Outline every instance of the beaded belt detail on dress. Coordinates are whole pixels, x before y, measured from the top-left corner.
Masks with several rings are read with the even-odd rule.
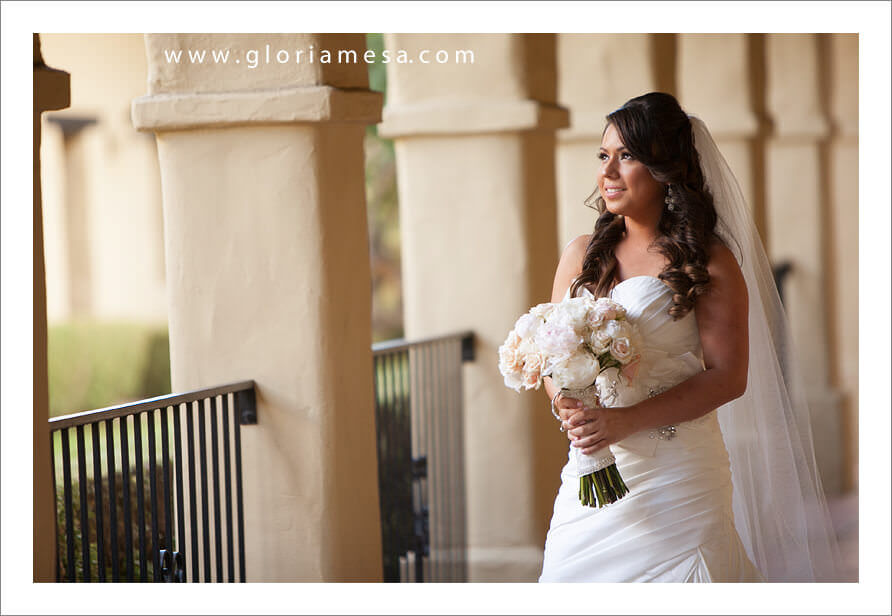
[[[666,425],[649,432],[649,439],[670,440],[676,436],[677,429],[676,425]],[[652,398],[666,390],[665,386],[658,388],[650,388],[648,392],[648,397]]]

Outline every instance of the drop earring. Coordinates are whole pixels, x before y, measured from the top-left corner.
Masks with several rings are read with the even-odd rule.
[[[666,206],[669,211],[674,211],[676,207],[677,201],[676,195],[675,195],[671,184],[667,185],[667,190],[666,195],[664,199]]]

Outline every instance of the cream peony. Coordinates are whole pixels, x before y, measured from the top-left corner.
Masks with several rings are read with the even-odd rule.
[[[534,341],[539,350],[546,355],[553,357],[564,357],[574,352],[584,341],[571,324],[548,319],[537,331]]]
[[[530,309],[529,314],[534,316],[543,320],[548,317],[550,313],[554,310],[555,304],[551,303],[541,303]]]
[[[544,321],[530,313],[526,313],[517,320],[514,330],[521,338],[528,338],[533,336]]]
[[[596,358],[586,351],[573,354],[566,358],[555,363],[551,367],[551,376],[556,386],[562,389],[582,389],[592,384],[599,369],[599,364]]]
[[[523,361],[522,355],[519,352],[519,346],[522,340],[513,329],[509,334],[503,345],[498,348],[499,358],[499,368],[503,375],[518,373],[522,369]]]
[[[542,379],[542,371],[544,367],[544,357],[539,353],[530,353],[525,356],[522,374],[522,378],[523,386],[527,389],[539,389]]]

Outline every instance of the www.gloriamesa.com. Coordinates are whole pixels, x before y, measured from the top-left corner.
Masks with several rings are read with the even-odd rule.
[[[283,49],[272,50],[269,44],[263,49],[221,49],[203,50],[164,49],[164,55],[167,63],[212,64],[234,64],[253,69],[261,65],[294,63],[347,64],[354,64],[361,61],[370,64],[377,62],[386,63],[411,64],[417,62],[423,64],[474,64],[475,58],[473,50],[434,50],[426,49],[410,52],[404,49],[383,51],[367,50],[360,54],[357,50],[340,50],[317,49],[312,44],[306,49],[287,50]]]

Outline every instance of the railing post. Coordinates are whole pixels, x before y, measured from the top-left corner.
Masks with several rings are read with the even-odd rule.
[[[257,424],[257,420],[256,399],[255,390],[253,389],[237,392],[236,395],[236,406],[238,413],[239,421],[241,425],[252,425]]]

